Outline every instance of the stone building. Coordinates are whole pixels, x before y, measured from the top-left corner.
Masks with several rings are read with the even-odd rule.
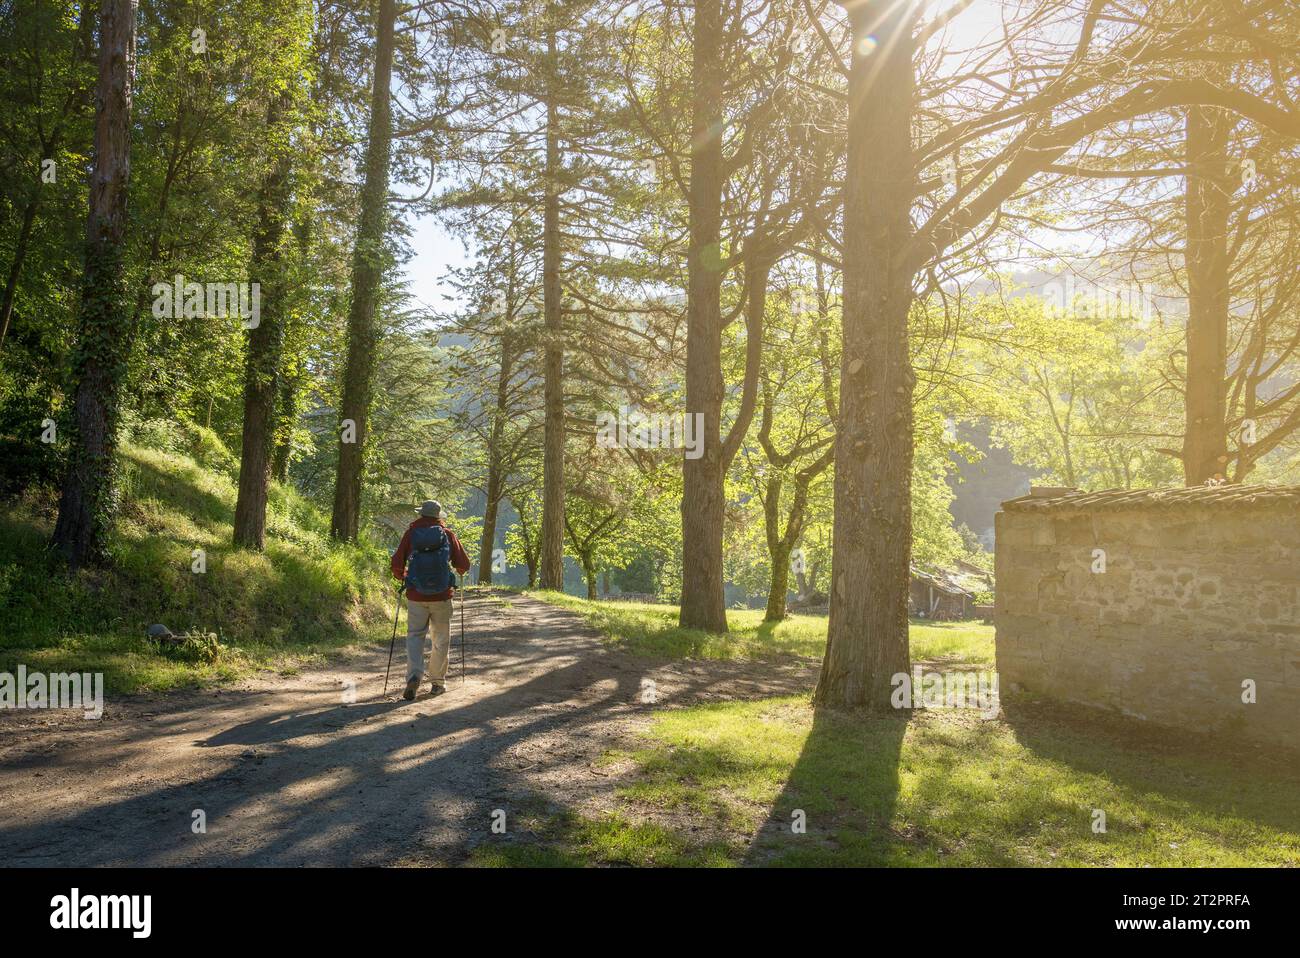
[[[996,654],[1002,692],[1030,691],[1044,696],[1112,709],[1137,718],[1198,731],[1221,731],[1300,749],[1300,488],[1231,485],[1185,489],[1080,493],[1070,490],[1039,490],[1005,503],[996,518]]]

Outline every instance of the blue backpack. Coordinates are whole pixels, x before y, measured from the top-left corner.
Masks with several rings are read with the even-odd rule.
[[[424,594],[436,594],[446,591],[451,585],[450,552],[450,538],[442,527],[436,525],[411,529],[411,551],[407,566],[406,586]]]

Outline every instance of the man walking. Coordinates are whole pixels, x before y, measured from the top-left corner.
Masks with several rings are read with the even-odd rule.
[[[407,652],[408,676],[402,698],[409,701],[414,699],[424,670],[425,637],[431,625],[433,635],[430,674],[432,695],[444,693],[450,645],[453,589],[451,567],[463,576],[470,569],[470,561],[457,537],[441,519],[441,505],[435,500],[425,500],[417,511],[419,515],[407,529],[391,561],[392,576],[405,582],[408,612]]]

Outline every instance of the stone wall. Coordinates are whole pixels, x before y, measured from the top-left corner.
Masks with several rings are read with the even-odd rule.
[[[1228,486],[1161,492],[1065,493],[1007,501],[996,518],[996,650],[1001,689],[1012,696],[1019,690],[1110,709],[1153,722],[1200,731],[1225,732],[1300,749],[1300,488]],[[1243,702],[1243,682],[1254,681],[1255,703]]]

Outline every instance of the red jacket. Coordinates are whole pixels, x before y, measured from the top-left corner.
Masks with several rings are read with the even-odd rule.
[[[397,580],[404,580],[406,575],[406,566],[411,550],[411,529],[439,525],[445,529],[450,541],[450,564],[461,575],[466,574],[470,567],[470,561],[454,532],[449,529],[442,520],[425,517],[420,517],[413,521],[404,534],[398,549],[391,558],[391,573]],[[423,594],[412,588],[408,588],[406,594],[408,598],[417,601],[442,601],[450,599],[454,593],[454,588],[450,587],[442,592],[435,594]]]

